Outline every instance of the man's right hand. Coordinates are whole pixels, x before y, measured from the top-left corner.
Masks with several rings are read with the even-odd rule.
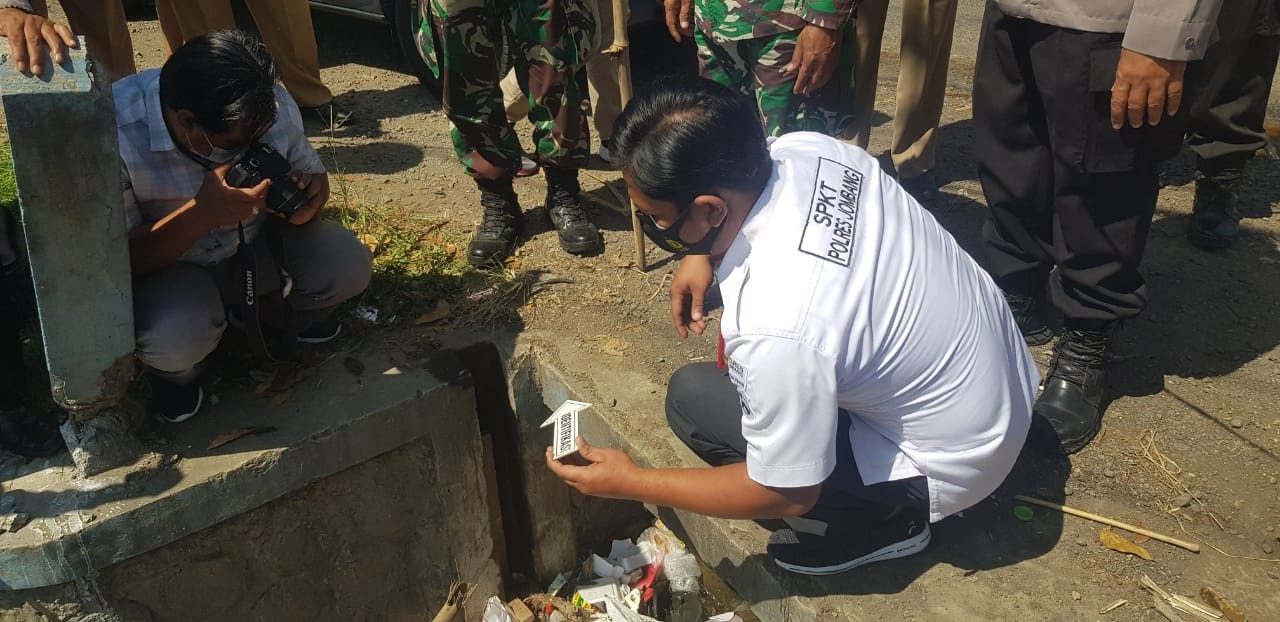
[[[685,255],[673,278],[670,292],[671,300],[671,316],[676,330],[683,337],[687,337],[690,330],[699,335],[703,334],[707,324],[704,309],[705,295],[712,285],[714,274],[709,256],[704,255]]]
[[[24,73],[29,70],[33,75],[40,76],[44,70],[43,61],[45,57],[44,46],[48,46],[54,63],[61,64],[65,61],[66,49],[77,47],[77,40],[68,26],[56,23],[41,16],[28,13],[16,8],[0,9],[0,34],[9,39],[12,59],[17,70]]]
[[[693,9],[692,0],[663,0],[665,9],[665,21],[669,31],[674,40],[678,42],[682,41],[682,35],[689,38],[693,33]]]
[[[256,216],[264,207],[270,180],[266,179],[253,188],[237,188],[226,185],[225,176],[234,163],[226,163],[208,172],[199,190],[194,198],[196,210],[199,210],[210,229],[237,224]]]

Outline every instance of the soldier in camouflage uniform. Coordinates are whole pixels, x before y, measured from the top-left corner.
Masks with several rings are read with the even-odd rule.
[[[679,33],[673,19],[679,13],[687,14],[691,1],[697,18],[692,34],[697,46],[701,75],[756,98],[767,135],[775,136],[792,131],[815,131],[838,137],[849,137],[852,127],[855,48],[851,0],[666,0],[669,27],[678,41]],[[797,51],[813,35],[827,42],[822,59],[835,67],[829,78],[809,77]]]
[[[577,255],[602,251],[604,241],[579,202],[578,171],[589,157],[589,104],[585,66],[586,54],[594,48],[595,20],[584,0],[419,0],[424,20],[417,38],[428,65],[443,82],[443,108],[453,125],[452,138],[458,157],[479,186],[485,214],[469,248],[469,262],[478,266],[505,259],[522,229],[522,213],[513,188],[513,178],[520,167],[521,145],[506,116],[499,83],[508,70],[514,67],[521,87],[530,99],[536,154],[547,177],[546,209],[564,249]]]

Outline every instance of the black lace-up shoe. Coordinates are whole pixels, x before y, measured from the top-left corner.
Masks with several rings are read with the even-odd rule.
[[[1044,318],[1042,313],[1043,303],[1043,297],[1035,296],[1027,296],[1005,292],[1005,298],[1017,325],[1029,346],[1039,346],[1049,343],[1053,337],[1053,332]]]
[[[1099,432],[1105,406],[1104,393],[1107,381],[1106,365],[1116,330],[1115,325],[1102,330],[1085,330],[1069,327],[1065,329],[1055,348],[1043,389],[1035,405],[1028,444],[1040,451],[1052,454],[1072,454],[1084,448]]]
[[[1193,214],[1188,226],[1188,238],[1191,244],[1204,250],[1220,250],[1229,248],[1234,245],[1239,235],[1238,197],[1229,187],[1211,178],[1197,179],[1193,210]]]
[[[518,237],[523,229],[522,214],[510,179],[502,180],[476,180],[481,192],[481,204],[484,210],[482,220],[474,235],[468,251],[468,262],[473,266],[480,267],[493,263],[501,264],[510,254]]]
[[[569,253],[582,255],[603,252],[604,242],[598,229],[590,220],[579,199],[580,189],[577,170],[546,166],[545,170],[547,181],[546,209],[552,225],[557,231],[561,247]]]
[[[899,508],[888,516],[875,521],[859,520],[829,524],[822,535],[786,528],[773,532],[766,549],[779,567],[792,572],[809,575],[833,575],[875,562],[904,557],[923,551],[929,544],[931,537],[927,510]]]

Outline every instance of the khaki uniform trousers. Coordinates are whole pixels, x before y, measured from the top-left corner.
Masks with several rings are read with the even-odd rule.
[[[312,107],[330,103],[333,98],[331,91],[321,82],[316,40],[309,6],[307,0],[246,0],[247,5],[281,76],[281,80],[300,107]],[[229,0],[156,0],[156,9],[167,44],[171,52],[190,39],[215,31],[237,28]]]
[[[957,0],[903,0],[900,67],[897,85],[897,98],[890,154],[901,178],[915,177],[935,168],[936,135],[944,103]],[[859,0],[856,11],[857,59],[855,93],[854,143],[866,149],[870,139],[870,123],[876,98],[881,47],[889,0]]]

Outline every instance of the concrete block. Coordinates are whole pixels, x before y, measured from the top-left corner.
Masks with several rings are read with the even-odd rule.
[[[120,466],[135,463],[146,451],[135,433],[135,427],[131,417],[119,408],[106,408],[90,419],[82,420],[70,416],[61,426],[61,433],[79,474],[84,477],[97,475]]]
[[[134,344],[131,275],[123,210],[115,117],[108,83],[96,76],[86,59],[83,41],[62,67],[49,65],[44,74],[35,78],[18,73],[8,61],[8,43],[0,39],[0,101],[6,116],[25,234],[54,400],[81,420],[119,401],[131,376]]]
[[[493,555],[483,452],[470,379],[460,365],[432,367],[456,370],[448,375],[400,369],[384,353],[362,357],[368,371],[359,378],[347,372],[338,357],[295,386],[292,400],[279,407],[268,406],[269,396],[226,394],[218,405],[180,428],[167,447],[175,454],[151,454],[138,464],[82,480],[70,465],[0,473],[0,487],[33,522],[17,533],[0,536],[0,615],[43,593],[32,589],[88,579],[112,606],[141,598],[151,610],[178,611],[185,607],[228,607],[224,613],[155,619],[367,619],[376,615],[307,615],[308,604],[330,592],[358,597],[360,585],[404,586],[422,580],[412,593],[422,603],[435,597],[435,580],[446,577],[480,584],[479,593],[501,593],[501,579]],[[226,579],[238,592],[209,599],[199,589],[201,576],[253,577],[252,581]],[[273,433],[248,436],[216,449],[208,449],[211,439],[246,426],[275,426]],[[186,601],[145,602],[149,580],[158,592]],[[162,585],[191,579],[191,590],[161,590]],[[253,608],[272,604],[296,604],[297,612]],[[374,595],[400,598],[400,591],[380,588]],[[288,567],[288,573],[272,575],[273,566]]]

